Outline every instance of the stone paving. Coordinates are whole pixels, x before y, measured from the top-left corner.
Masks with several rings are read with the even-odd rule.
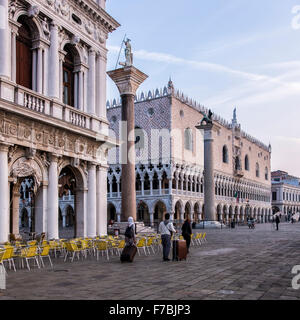
[[[102,256],[98,262],[94,257],[83,261],[65,262],[61,258],[53,259],[54,269],[47,268],[41,269],[8,271],[7,284],[7,290],[0,290],[0,299],[108,299],[119,300],[128,299],[167,300],[171,299],[180,300],[209,300],[237,299],[296,300],[300,299],[300,291],[292,288],[291,281],[294,276],[291,272],[294,265],[300,265],[300,223],[295,224],[281,223],[279,231],[275,231],[274,225],[270,224],[257,225],[255,230],[250,230],[246,227],[239,227],[234,229],[212,230],[206,230],[208,242],[200,247],[192,247],[187,261],[173,262],[163,262],[161,255],[137,256],[132,264],[121,264],[118,257],[114,256],[108,261]]]

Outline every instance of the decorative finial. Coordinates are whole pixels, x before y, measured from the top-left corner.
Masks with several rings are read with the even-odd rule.
[[[237,119],[236,110],[236,106],[233,111],[233,116],[232,123],[234,126],[237,125]]]

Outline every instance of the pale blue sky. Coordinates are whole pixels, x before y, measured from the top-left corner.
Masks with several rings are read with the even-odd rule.
[[[300,5],[300,0],[188,0],[184,1],[174,0],[107,0],[107,10],[122,26],[111,34],[107,43],[109,49],[108,60],[108,71],[115,68],[119,48],[125,33],[131,39],[134,56],[134,65],[150,76],[140,88],[144,91],[165,86],[170,75],[175,87],[228,120],[232,119],[232,110],[236,105],[238,119],[244,131],[256,137],[266,144],[272,143],[272,170],[286,170],[291,174],[300,176],[300,29],[292,29],[292,19],[296,19],[297,14],[291,12],[293,8]],[[117,97],[118,93],[112,81],[108,78],[108,100]],[[124,60],[124,52],[122,51],[120,60]]]

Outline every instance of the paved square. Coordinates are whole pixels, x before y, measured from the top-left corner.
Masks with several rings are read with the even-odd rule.
[[[294,224],[280,223],[280,231],[275,231],[272,224],[257,225],[255,230],[250,230],[246,227],[240,227],[229,230],[206,230],[208,242],[200,247],[192,247],[190,255],[186,261],[176,262],[162,262],[161,254],[148,256],[136,256],[134,263],[130,264],[121,264],[118,257],[114,256],[108,261],[102,256],[98,262],[94,257],[83,261],[65,262],[61,258],[53,259],[54,265],[54,271],[47,267],[42,269],[8,271],[7,283],[7,290],[0,290],[0,299],[149,299],[186,299],[190,300],[211,299],[300,299],[300,291],[292,288],[291,281],[294,276],[291,272],[294,265],[300,265],[300,223]]]

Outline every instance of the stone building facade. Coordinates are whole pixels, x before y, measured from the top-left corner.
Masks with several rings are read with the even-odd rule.
[[[106,40],[110,32],[114,31],[119,25],[105,10],[105,0],[0,0],[0,168],[0,242],[7,241],[9,233],[19,234],[19,212],[21,188],[30,181],[32,188],[31,209],[30,214],[34,232],[46,232],[48,239],[59,237],[59,178],[65,175],[63,196],[73,196],[77,236],[91,236],[106,233],[106,208],[107,202],[105,189],[107,176],[107,149],[116,142],[108,137],[108,123],[106,115]]]
[[[209,111],[174,88],[172,81],[169,81],[168,86],[163,89],[139,94],[135,97],[135,114],[136,180],[137,214],[138,220],[143,221],[147,224],[154,224],[162,219],[164,213],[169,212],[174,221],[181,222],[188,213],[194,222],[205,219],[203,185],[204,180],[203,164],[204,158],[203,133],[195,127]],[[271,182],[270,169],[271,147],[264,144],[241,130],[241,126],[237,122],[235,110],[233,119],[230,123],[215,114],[212,118],[218,123],[219,128],[214,134],[214,175],[216,202],[215,209],[218,220],[227,221],[231,220],[244,221],[249,217],[254,217],[261,222],[268,222],[271,216]],[[119,148],[109,150],[108,193],[108,219],[121,221],[121,195],[123,182],[121,180],[121,167],[119,163]],[[121,126],[120,101],[113,100],[107,103],[107,112],[111,130],[110,135],[118,139]]]
[[[272,203],[273,213],[280,212],[285,216],[287,220],[290,220],[292,214],[297,213],[295,212],[300,212],[300,178],[290,175],[284,171],[279,170],[271,173],[272,181]]]

